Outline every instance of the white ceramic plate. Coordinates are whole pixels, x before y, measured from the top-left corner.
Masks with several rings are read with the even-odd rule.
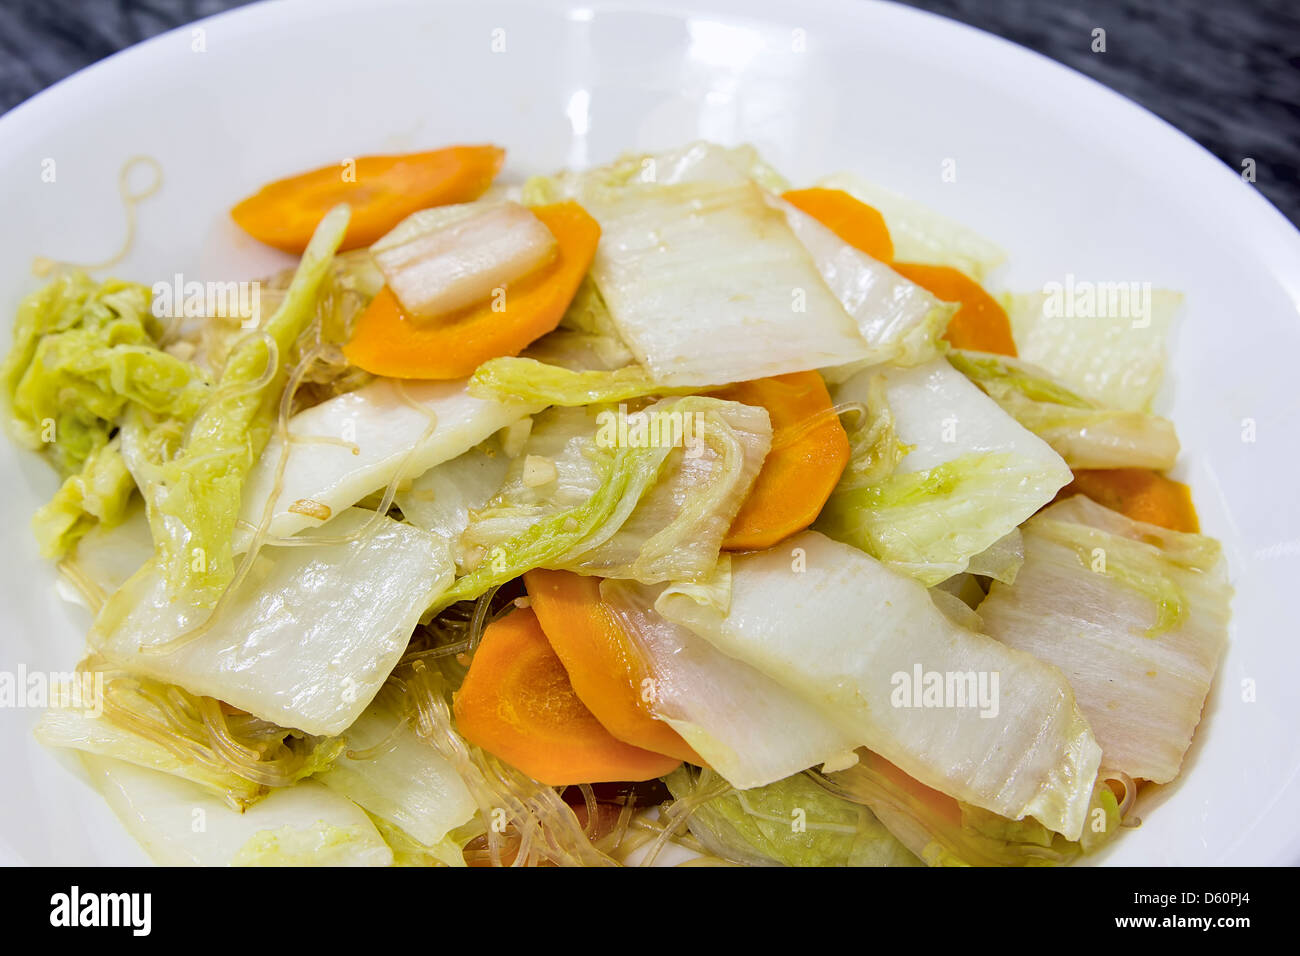
[[[1066,277],[1147,281],[1186,292],[1165,400],[1184,444],[1182,476],[1193,485],[1205,530],[1225,543],[1237,589],[1231,645],[1182,778],[1104,858],[1114,864],[1293,863],[1300,861],[1300,650],[1293,602],[1300,577],[1300,515],[1295,488],[1300,340],[1300,235],[1246,183],[1195,144],[1125,99],[1037,55],[955,23],[892,5],[844,0],[700,0],[696,2],[358,2],[300,0],[254,6],[169,33],[92,67],[0,119],[0,178],[6,193],[0,243],[0,306],[6,314],[37,282],[28,272],[33,255],[93,263],[113,254],[124,230],[115,177],[128,156],[149,154],[166,170],[164,190],[141,207],[137,242],[116,274],[150,283],[180,271],[188,279],[253,278],[286,261],[237,233],[225,213],[232,203],[271,178],[357,155],[477,140],[505,144],[512,176],[610,159],[624,150],[668,147],[698,138],[753,143],[796,183],[839,169],[854,170],[936,207],[1002,244],[1011,262],[992,284],[1026,290]],[[45,752],[32,740],[33,710],[0,709],[0,859],[38,863],[138,863],[146,859],[67,759]],[[80,650],[87,617],[55,597],[53,570],[38,557],[26,523],[56,485],[45,464],[2,443],[0,670],[67,670]],[[946,160],[955,161],[956,182],[940,178]]]

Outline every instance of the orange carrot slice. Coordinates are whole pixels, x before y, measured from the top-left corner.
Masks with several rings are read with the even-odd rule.
[[[809,188],[784,192],[782,198],[819,221],[846,242],[879,261],[887,263],[892,261],[894,253],[892,239],[882,215],[875,209],[842,190],[822,188]]]
[[[766,408],[773,427],[773,444],[749,494],[732,523],[722,547],[729,550],[754,550],[766,548],[810,525],[815,520],[849,461],[850,447],[847,435],[834,409],[824,381],[816,371],[806,371],[735,384],[713,393],[714,397]]]
[[[700,765],[704,762],[670,725],[653,717],[640,689],[646,676],[625,633],[600,598],[599,579],[570,572],[535,569],[524,573],[525,585],[541,627],[567,672],[575,693],[614,737],[632,745]]]
[[[901,275],[926,289],[943,301],[958,303],[960,307],[951,319],[943,337],[956,348],[1016,356],[1017,352],[1007,314],[1001,306],[981,285],[958,270],[950,267],[908,263],[893,263],[892,268]]]
[[[505,153],[499,146],[457,146],[421,153],[363,157],[275,181],[233,207],[231,215],[240,227],[262,242],[290,253],[301,255],[322,216],[338,203],[348,203],[353,211],[341,249],[348,250],[371,245],[413,212],[433,206],[473,201],[487,189],[502,166]]]
[[[1114,469],[1075,470],[1073,481],[1059,492],[1058,499],[1083,494],[1100,504],[1136,520],[1183,532],[1199,532],[1199,521],[1187,486],[1149,469]]]
[[[516,354],[558,325],[592,262],[600,235],[599,225],[576,202],[569,201],[531,209],[557,239],[557,257],[551,264],[505,287],[502,300],[482,303],[440,322],[415,321],[406,316],[394,294],[385,286],[357,320],[344,354],[352,364],[376,375],[409,379],[453,379],[467,376],[489,358]]]
[[[551,647],[533,611],[525,607],[488,626],[473,657],[467,674],[453,705],[458,730],[469,741],[509,763],[544,784],[553,786],[612,781],[637,781],[659,777],[680,766],[680,760],[629,745],[611,735],[577,696],[561,661]]]

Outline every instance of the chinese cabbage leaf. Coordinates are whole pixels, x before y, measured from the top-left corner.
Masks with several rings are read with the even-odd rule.
[[[481,563],[456,583],[442,601],[469,599],[534,567],[636,579],[646,583],[705,577],[715,565],[723,537],[757,474],[770,445],[771,427],[766,410],[702,396],[665,399],[637,412],[598,406],[551,409],[537,417],[524,452],[513,464],[501,493],[472,519],[461,546],[480,551]],[[548,462],[554,476],[539,484],[529,482],[528,460]]]
[[[315,317],[317,293],[331,270],[332,258],[343,237],[351,213],[343,204],[330,211],[319,223],[283,300],[263,326],[245,336],[231,349],[217,386],[191,422],[176,456],[157,463],[153,478],[144,489],[158,552],[158,567],[172,597],[212,608],[235,573],[232,543],[245,480],[268,441],[287,375],[288,358],[297,338]]]
[[[325,536],[313,529],[303,533],[307,546],[270,549],[257,556],[253,572],[214,611],[200,605],[170,598],[156,559],[149,562],[109,599],[90,632],[90,642],[103,656],[122,667],[228,703],[277,724],[319,736],[342,733],[363,711],[398,661],[422,612],[450,583],[453,571],[446,542],[437,536],[361,509],[350,509],[332,520]]]
[[[1101,747],[1104,767],[1161,784],[1174,778],[1189,745],[1226,642],[1231,591],[1217,542],[1200,535],[1176,532],[1132,520],[1078,495],[1042,511],[1023,527],[1027,559],[1013,585],[995,583],[979,609],[989,635],[1060,668],[1069,681]]]
[[[254,803],[263,795],[264,787],[235,773],[220,761],[204,759],[188,754],[184,756],[162,742],[137,733],[106,716],[74,707],[52,706],[45,711],[35,729],[36,739],[45,746],[68,748],[117,760],[184,779],[231,806],[244,807]]]
[[[1055,384],[1041,371],[1010,358],[980,353],[953,351],[948,359],[1017,421],[1051,445],[1072,469],[1123,468],[1135,467],[1167,470],[1174,465],[1180,447],[1171,421],[1145,412],[1104,408]]]
[[[274,792],[242,812],[235,811],[186,780],[103,757],[82,755],[94,783],[123,824],[159,866],[389,866],[394,855],[362,809],[316,782],[307,781]]]
[[[28,447],[46,452],[64,477],[78,472],[93,452],[107,442],[111,430],[131,404],[157,415],[188,419],[204,402],[210,387],[199,368],[158,348],[164,331],[150,310],[150,290],[143,286],[112,279],[98,284],[80,272],[62,275],[22,301],[14,325],[13,344],[0,371],[8,404],[8,422],[15,437]]]
[[[1126,282],[1113,284],[1081,282],[1038,293],[1006,295],[1001,298],[1010,320],[1019,357],[1041,368],[1071,390],[1106,407],[1128,411],[1148,411],[1162,381],[1167,339],[1182,297],[1179,293]]]
[[[822,278],[854,321],[871,350],[862,364],[877,364],[883,362],[911,365],[930,360],[939,354],[938,342],[955,310],[954,306],[941,302],[927,290],[915,284],[846,242],[817,220],[786,202],[772,197],[768,201],[783,212],[795,234],[811,255]]]
[[[62,555],[88,532],[97,527],[112,529],[124,519],[136,487],[135,482],[120,451],[120,439],[115,437],[91,452],[85,461],[80,472],[66,478],[52,499],[38,510],[33,518],[33,528],[43,555],[49,557]]]
[[[583,204],[602,225],[602,242],[591,271],[618,330],[639,363],[662,385],[715,385],[857,361],[868,357],[868,347],[851,318],[827,288],[813,261],[778,210],[769,206],[760,187],[744,179],[739,182],[689,180],[683,182],[587,187],[582,194]]]
[[[1032,819],[1013,821],[956,800],[919,783],[882,758],[864,749],[859,751],[860,761],[846,770],[813,775],[828,791],[870,809],[897,839],[930,866],[1040,866],[1063,865],[1099,847],[1119,832],[1120,820],[1119,807],[1114,795],[1102,781],[1095,784],[1084,827],[1077,842],[1068,840]]]
[[[652,606],[663,589],[607,580],[601,583],[601,597],[637,652],[652,689],[649,704],[652,713],[672,726],[704,760],[733,786],[744,789],[769,784],[852,751],[854,740],[801,697],[741,660],[729,656],[689,630],[664,618]]]
[[[110,527],[122,518],[135,485],[112,434],[131,410],[183,423],[196,413],[208,396],[209,382],[200,368],[160,349],[164,329],[150,310],[150,291],[144,286],[111,279],[98,284],[81,273],[67,273],[26,298],[19,307],[10,350],[0,371],[7,408],[8,429],[23,445],[42,451],[65,478],[54,498],[37,513],[32,524],[44,555],[59,556],[98,523]]]
[[[470,821],[478,807],[454,767],[436,749],[415,733],[402,707],[388,700],[383,692],[345,733],[349,748],[315,779],[427,846],[436,847],[450,832]]]
[[[279,483],[268,531],[273,535],[288,536],[308,527],[315,527],[398,478],[411,479],[430,468],[454,458],[491,436],[495,432],[539,409],[536,405],[509,404],[470,396],[464,380],[445,382],[406,382],[380,378],[363,387],[298,413],[289,420],[290,449]],[[282,444],[275,436],[249,475],[240,514],[245,524],[257,528],[277,483]]]
[[[858,402],[867,408],[868,420],[851,439],[854,457],[822,513],[817,529],[872,554],[930,586],[966,569],[972,557],[983,552],[1044,505],[1073,477],[1067,465],[1048,445],[1021,426],[943,358],[914,368],[881,367],[862,371],[833,391],[837,403]]]
[[[691,811],[688,825],[692,834],[715,856],[749,865],[820,866],[918,866],[917,858],[891,835],[867,808],[831,794],[801,773],[756,789],[734,790],[701,803]],[[675,799],[686,800],[713,784],[716,776],[712,771],[683,767],[664,779]]]
[[[416,526],[440,535],[451,542],[454,558],[458,567],[464,564],[465,556],[462,552],[460,538],[470,523],[472,514],[482,509],[501,490],[512,463],[499,437],[494,435],[454,459],[436,465],[397,491],[394,499],[404,518]]]
[[[1012,819],[1030,816],[1070,839],[1079,839],[1101,754],[1062,674],[1055,668],[984,635],[958,627],[937,609],[925,587],[860,551],[813,532],[803,532],[775,550],[732,556],[731,597],[727,613],[670,592],[656,603],[661,614],[699,634],[724,653],[745,662],[799,694],[854,739],[934,789]]]

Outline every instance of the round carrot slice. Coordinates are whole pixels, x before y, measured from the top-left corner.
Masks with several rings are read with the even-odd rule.
[[[1199,532],[1199,523],[1188,486],[1149,469],[1130,468],[1126,469],[1075,469],[1073,481],[1058,493],[1059,500],[1081,493],[1102,505],[1136,520],[1183,532]]]
[[[532,610],[524,607],[487,627],[453,706],[458,729],[466,739],[546,785],[557,786],[583,783],[648,780],[667,774],[681,764],[679,759],[632,746],[612,736],[576,695],[560,657],[555,654]]]
[[[819,221],[847,243],[881,262],[890,263],[894,254],[892,239],[883,217],[875,208],[863,203],[845,191],[818,187],[784,192],[782,198]]]
[[[468,376],[487,359],[520,353],[529,344],[558,325],[578,289],[592,261],[600,236],[599,224],[576,203],[571,201],[531,209],[557,239],[558,249],[554,262],[505,287],[503,299],[486,302],[442,321],[416,322],[405,315],[395,295],[385,286],[357,320],[344,354],[351,363],[376,375],[408,379],[454,379]]]
[[[564,666],[576,694],[611,734],[627,743],[703,766],[703,761],[670,725],[654,717],[640,692],[645,675],[624,632],[600,598],[598,578],[562,571],[536,569],[525,572],[524,581],[534,610],[546,636]]]
[[[807,371],[736,384],[712,393],[714,397],[766,408],[773,427],[773,443],[751,490],[732,523],[722,547],[729,550],[753,550],[766,548],[810,525],[816,519],[851,457],[848,437],[834,409],[824,382],[817,371]]]
[[[901,275],[926,289],[943,301],[959,303],[959,308],[950,321],[943,338],[956,348],[1017,356],[1008,315],[998,302],[990,296],[982,286],[958,270],[950,267],[907,263],[893,263],[892,268]]]
[[[294,255],[302,253],[322,216],[339,203],[348,203],[353,212],[341,247],[342,251],[371,245],[413,212],[433,206],[474,201],[491,185],[506,155],[498,146],[453,146],[422,153],[362,157],[272,182],[234,207],[231,214],[238,225],[260,241]]]

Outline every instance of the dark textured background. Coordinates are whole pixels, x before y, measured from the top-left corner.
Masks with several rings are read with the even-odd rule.
[[[1193,137],[1238,173],[1245,158],[1255,159],[1258,188],[1294,222],[1300,225],[1300,0],[911,0],[910,5],[960,20],[1048,55],[1130,97]],[[136,42],[201,17],[244,4],[245,0],[4,0],[0,6],[0,112],[10,108],[76,70]],[[1090,51],[1092,29],[1106,29],[1107,52],[1101,54]]]

